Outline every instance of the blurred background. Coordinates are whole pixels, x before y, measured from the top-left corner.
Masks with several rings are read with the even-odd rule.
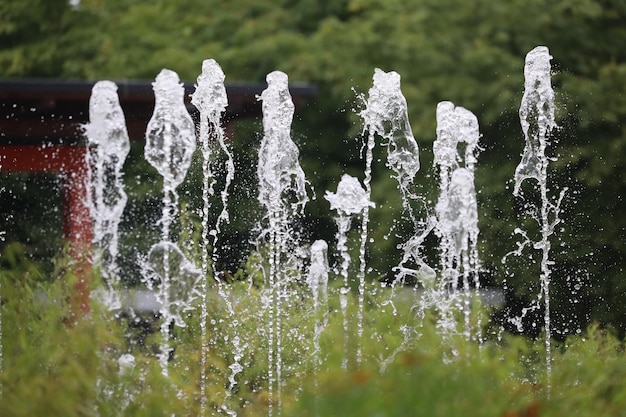
[[[560,223],[552,240],[552,321],[557,337],[564,337],[594,320],[626,334],[626,222],[623,195],[626,190],[626,3],[621,0],[331,0],[228,0],[3,0],[0,4],[0,79],[126,80],[152,81],[162,68],[174,69],[185,83],[195,83],[203,59],[214,58],[226,74],[226,83],[264,84],[266,74],[277,69],[288,73],[291,82],[315,86],[316,94],[299,103],[292,133],[315,198],[308,204],[302,227],[308,242],[321,238],[333,243],[336,226],[323,192],[335,190],[343,172],[363,179],[361,98],[370,87],[374,68],[400,73],[414,135],[420,147],[421,169],[416,178],[416,190],[433,207],[438,187],[432,164],[432,144],[436,136],[435,106],[446,99],[475,113],[480,124],[482,150],[476,169],[480,232],[481,284],[503,290],[507,301],[493,318],[514,331],[502,317],[518,312],[539,294],[539,251],[501,263],[502,256],[516,248],[513,230],[519,226],[534,230],[526,210],[532,210],[532,191],[526,193],[527,201],[512,196],[513,175],[525,143],[517,115],[524,87],[524,55],[539,44],[550,48],[559,127],[551,139],[550,191],[554,199],[567,186]],[[16,257],[40,262],[43,271],[55,269],[48,262],[62,248],[59,184],[55,175],[2,173],[0,168],[0,191],[2,268],[16,267]],[[235,157],[236,180],[231,191],[231,223],[224,229],[218,269],[235,274],[253,248],[252,231],[259,214],[256,187],[256,157],[262,133],[261,117],[234,120],[230,139]],[[160,217],[161,178],[143,159],[143,137],[132,137],[132,150],[124,168],[128,202],[123,220],[122,261],[129,286],[137,281],[136,261],[159,237],[155,221]],[[371,279],[389,281],[400,254],[395,246],[406,239],[401,226],[389,232],[401,212],[397,189],[384,163],[386,151],[378,145],[375,158],[370,233],[374,243],[367,248]],[[185,183],[179,189],[182,204],[179,235],[187,242],[197,241],[200,236],[186,236],[186,226],[198,221],[202,183],[200,161],[197,157]],[[437,241],[426,241],[426,255],[436,264]],[[7,118],[13,103],[0,102]]]

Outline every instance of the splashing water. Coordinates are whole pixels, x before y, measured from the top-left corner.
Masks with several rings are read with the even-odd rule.
[[[328,244],[323,240],[317,240],[310,246],[310,263],[307,278],[307,283],[313,295],[314,313],[317,316],[318,311],[326,309],[328,298],[327,290],[328,282],[328,273],[329,269],[327,257]],[[321,322],[326,323],[326,317]],[[324,317],[327,315],[324,311]]]
[[[368,200],[371,195],[371,172],[372,152],[375,142],[375,134],[382,138],[382,145],[387,147],[387,167],[393,171],[401,192],[403,211],[409,218],[413,226],[413,237],[402,246],[404,252],[401,263],[393,269],[396,274],[393,288],[410,274],[418,275],[429,274],[430,270],[420,255],[421,243],[420,236],[425,236],[430,228],[430,223],[417,218],[410,204],[421,199],[412,189],[413,180],[420,168],[419,149],[410,125],[406,100],[401,91],[400,75],[393,71],[386,73],[376,67],[373,78],[373,86],[369,89],[366,107],[360,114],[364,121],[364,127],[368,134],[365,176],[365,187]],[[369,212],[366,206],[363,216],[360,253],[359,320],[359,339],[363,333],[362,318],[365,266],[365,245],[367,238],[367,226],[369,222]],[[360,343],[356,358],[360,362]],[[415,269],[409,268],[408,263],[416,265]]]
[[[161,242],[154,245],[149,251],[143,273],[148,288],[157,290],[156,296],[160,306],[159,312],[162,320],[161,331],[164,338],[159,356],[163,376],[168,376],[168,362],[173,350],[170,346],[170,326],[175,325],[181,327],[187,326],[182,313],[193,309],[192,305],[195,300],[202,296],[197,289],[203,273],[188,260],[176,244],[169,242]]]
[[[448,308],[453,307],[450,300],[443,301],[444,297],[455,297],[458,292],[460,279],[464,294],[460,302],[465,319],[465,335],[468,340],[471,336],[470,329],[470,280],[473,280],[474,289],[478,290],[480,286],[478,277],[479,267],[477,241],[479,233],[476,194],[474,184],[474,170],[479,149],[478,142],[480,136],[478,122],[474,114],[462,107],[456,107],[449,101],[439,102],[437,109],[437,139],[433,145],[434,163],[439,172],[440,195],[435,209],[437,217],[436,232],[440,239],[440,262],[442,273],[442,279],[433,298],[442,298],[438,303],[441,316],[439,326],[444,332],[453,333],[456,326],[452,311]]]
[[[361,112],[361,116],[364,120],[365,128],[369,133],[380,135],[388,149],[387,166],[393,171],[403,193],[408,193],[414,178],[420,167],[418,145],[414,138],[410,125],[406,100],[400,89],[400,75],[393,71],[386,73],[376,67],[373,79],[373,87],[369,90],[366,108]]]
[[[456,107],[452,102],[445,101],[438,103],[436,112],[437,124],[437,138],[433,145],[434,165],[438,167],[440,172],[440,190],[445,194],[451,173],[463,162],[463,166],[472,172],[477,161],[477,153],[480,149],[478,143],[480,137],[477,117],[472,112],[462,107]]]
[[[518,196],[522,182],[530,178],[536,179],[540,185],[546,180],[546,166],[548,162],[545,153],[550,132],[556,127],[554,116],[555,107],[553,90],[551,86],[550,63],[551,57],[548,48],[542,46],[538,46],[528,53],[526,57],[524,70],[525,82],[525,88],[519,112],[521,126],[525,139],[525,146],[520,163],[516,169],[514,178],[515,182],[514,195]]]
[[[328,244],[323,240],[317,240],[310,246],[310,263],[307,278],[307,283],[313,296],[313,314],[315,318],[315,323],[313,343],[313,353],[314,367],[316,372],[318,371],[322,362],[320,343],[321,334],[328,322],[328,276],[329,268],[327,256]]]
[[[457,168],[452,174],[449,188],[448,203],[446,207],[441,207],[442,212],[438,213],[440,219],[438,223],[440,232],[451,245],[445,259],[444,283],[449,283],[455,290],[459,289],[459,278],[462,282],[463,297],[462,301],[465,320],[465,336],[467,340],[471,337],[470,322],[470,288],[471,290],[470,279],[473,279],[474,289],[478,290],[480,286],[478,276],[479,268],[477,251],[478,225],[476,194],[474,184],[474,177],[472,172],[465,168]]]
[[[294,214],[301,214],[308,199],[306,187],[307,182],[303,171],[298,162],[299,152],[290,135],[292,121],[295,108],[288,89],[288,79],[286,74],[279,71],[274,71],[266,76],[268,87],[261,94],[264,133],[259,152],[258,176],[259,182],[259,201],[266,209],[269,215],[281,209],[285,209]]]
[[[525,80],[525,88],[519,112],[520,122],[525,139],[525,147],[522,155],[522,159],[515,172],[515,181],[514,196],[519,196],[522,184],[526,179],[536,179],[540,195],[540,204],[539,216],[533,216],[541,228],[541,238],[533,241],[526,231],[517,228],[514,233],[522,237],[521,242],[517,242],[518,248],[504,256],[503,263],[509,255],[520,256],[526,246],[542,251],[540,279],[541,290],[535,304],[523,310],[522,317],[512,318],[511,321],[520,323],[524,315],[533,310],[539,309],[541,298],[544,304],[544,319],[547,381],[550,389],[551,361],[550,286],[551,266],[550,254],[551,244],[550,239],[560,221],[561,202],[568,188],[562,189],[556,199],[549,198],[548,179],[548,165],[551,159],[546,154],[551,132],[556,126],[554,115],[555,107],[553,90],[551,85],[550,64],[551,56],[547,47],[539,46],[529,52],[526,57],[524,70]]]
[[[358,179],[347,174],[343,174],[341,179],[338,185],[336,194],[326,190],[325,199],[329,201],[331,210],[337,210],[337,212],[347,215],[352,215],[361,213],[365,207],[375,207],[375,203],[370,202],[366,190],[363,189]]]
[[[307,283],[313,296],[313,315],[315,319],[313,341],[313,353],[312,351],[314,373],[318,374],[323,362],[323,358],[320,343],[321,335],[328,323],[328,281],[329,267],[327,255],[328,245],[324,240],[317,240],[310,246],[310,263],[307,278]],[[319,380],[315,378],[314,385],[315,392],[319,391]]]
[[[170,325],[171,321],[180,326],[185,325],[181,318],[171,310],[175,305],[187,303],[187,298],[169,298],[176,295],[179,283],[171,278],[182,279],[177,273],[190,270],[191,266],[175,244],[170,241],[170,225],[178,213],[178,195],[175,188],[184,180],[191,163],[192,155],[196,148],[195,128],[192,120],[184,105],[184,89],[176,73],[164,68],[158,75],[153,85],[155,97],[155,107],[153,115],[148,124],[146,134],[145,156],[148,161],[163,177],[163,208],[161,221],[162,229],[161,242],[154,245],[148,255],[148,267],[144,275],[146,282],[154,281],[155,265],[159,265],[157,274],[159,285],[158,297],[161,304],[162,325],[161,332],[163,338],[160,359],[163,376],[167,376],[168,372],[167,364],[169,353]]]
[[[202,350],[201,355],[201,387],[200,391],[201,411],[203,415],[206,408],[206,357],[208,349],[207,330],[207,278],[211,273],[218,285],[218,292],[220,296],[226,303],[229,316],[228,322],[235,325],[234,310],[223,284],[217,277],[215,268],[219,261],[217,254],[217,245],[222,223],[227,223],[229,219],[228,208],[228,198],[230,185],[234,176],[234,164],[232,154],[225,140],[224,130],[221,126],[221,118],[228,104],[224,82],[225,76],[219,64],[214,59],[207,59],[202,62],[202,72],[198,77],[195,91],[191,97],[191,102],[200,112],[199,137],[203,159],[202,222],[202,267],[203,277],[201,285],[202,300],[201,329]],[[211,166],[213,151],[212,146],[215,142],[226,156],[225,171],[226,171],[224,187],[220,193],[222,209],[213,227],[209,227],[209,220],[211,205],[209,197],[215,195],[216,176]],[[235,375],[242,370],[238,360],[242,355],[238,336],[232,339],[235,351],[235,362],[229,368],[234,372],[230,377],[230,384],[225,398],[230,396],[236,384]],[[211,259],[212,271],[209,271],[209,247],[212,248]]]
[[[212,260],[215,266],[217,254],[215,250],[221,224],[228,221],[228,212],[227,207],[228,189],[234,175],[234,165],[231,153],[224,140],[224,132],[221,126],[221,117],[228,104],[226,90],[224,84],[225,76],[221,68],[214,59],[204,60],[202,67],[202,73],[198,77],[195,91],[191,97],[191,102],[200,112],[200,125],[199,139],[202,145],[203,165],[203,190],[202,194],[203,206],[202,215],[203,237],[203,248],[213,247]],[[211,146],[211,140],[215,140],[227,156],[226,171],[226,182],[224,190],[221,194],[222,200],[222,210],[214,227],[210,228],[208,223],[211,205],[208,197],[214,195],[216,179],[211,166],[212,151]],[[205,273],[209,273],[209,253],[203,249],[202,268]]]
[[[268,87],[261,93],[264,135],[260,147],[257,171],[259,182],[259,201],[266,211],[259,238],[259,245],[266,245],[269,252],[269,270],[265,272],[266,302],[269,316],[268,321],[268,388],[270,399],[269,412],[272,416],[274,403],[274,385],[277,384],[277,408],[279,414],[281,409],[282,337],[282,321],[281,316],[284,312],[281,305],[287,301],[300,264],[296,251],[299,246],[297,233],[293,229],[291,223],[303,214],[304,208],[308,200],[305,175],[298,162],[299,152],[290,135],[291,125],[295,108],[289,92],[287,75],[279,71],[274,71],[266,76]]]
[[[117,262],[119,248],[119,227],[127,199],[122,180],[122,168],[130,149],[130,144],[124,114],[120,105],[116,83],[109,81],[99,81],[93,85],[89,103],[89,123],[83,127],[87,141],[86,163],[89,168],[88,175],[88,205],[93,224],[93,233],[92,242],[94,246],[93,264],[99,268],[104,285],[93,292],[92,297],[97,299],[111,311],[121,309],[119,272]],[[106,394],[110,389],[101,379],[97,383],[98,390]],[[130,399],[132,395],[128,390],[126,398]],[[124,409],[127,404],[121,404],[119,408]]]
[[[466,168],[458,168],[452,173],[446,207],[441,209],[441,218],[439,228],[449,237],[452,244],[450,249],[454,256],[458,257],[467,252],[470,247],[474,248],[476,244],[479,231],[477,224],[477,210],[476,195],[474,187],[474,177],[471,171]]]
[[[146,132],[145,159],[163,176],[163,211],[161,221],[163,241],[169,241],[169,227],[178,212],[178,195],[175,189],[184,179],[191,163],[192,155],[196,148],[195,126],[184,104],[184,88],[175,72],[164,68],[157,76],[153,86],[155,97],[155,107],[153,115],[148,124]]]
[[[329,201],[331,210],[336,210],[337,212],[335,219],[338,229],[336,236],[337,244],[337,249],[341,261],[340,274],[343,279],[343,286],[340,291],[340,305],[343,317],[344,337],[344,352],[347,352],[349,328],[347,309],[348,305],[349,281],[349,266],[351,260],[348,249],[348,234],[352,220],[352,216],[363,212],[368,207],[375,207],[374,203],[370,201],[367,192],[362,187],[358,179],[346,174],[344,174],[339,182],[336,193],[327,191],[324,198]],[[347,369],[348,363],[347,353],[343,355],[342,365],[343,369]]]
[[[116,84],[110,81],[99,81],[93,86],[89,104],[90,122],[84,127],[89,146],[87,154],[90,181],[89,188],[91,197],[89,206],[94,225],[93,243],[97,249],[94,263],[99,266],[106,286],[106,292],[102,291],[98,296],[111,310],[119,309],[121,305],[118,293],[119,282],[117,262],[119,234],[118,229],[127,200],[122,181],[122,167],[130,149],[129,139],[124,115],[119,102]]]

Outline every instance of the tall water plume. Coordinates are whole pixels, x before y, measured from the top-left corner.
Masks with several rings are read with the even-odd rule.
[[[259,251],[268,253],[268,268],[264,269],[265,283],[265,303],[268,316],[268,389],[270,398],[269,413],[272,416],[275,400],[279,414],[281,409],[282,360],[282,316],[285,312],[283,307],[289,305],[293,285],[301,269],[300,244],[298,234],[292,223],[302,215],[308,199],[305,174],[299,164],[299,150],[291,138],[291,125],[295,108],[289,92],[287,75],[279,70],[268,74],[266,78],[268,86],[261,94],[263,117],[263,138],[260,145],[257,171],[259,183],[259,192],[258,199],[265,211],[258,240]]]
[[[330,203],[331,210],[336,210],[337,214],[335,220],[338,229],[336,234],[337,250],[341,264],[339,272],[343,280],[343,286],[340,290],[340,305],[343,318],[344,338],[344,351],[347,351],[349,330],[348,314],[347,310],[348,306],[348,293],[350,292],[349,279],[349,268],[351,260],[349,253],[348,242],[348,233],[350,229],[352,221],[352,217],[359,214],[363,214],[367,207],[375,207],[375,204],[370,201],[366,190],[363,189],[358,179],[347,174],[344,174],[339,182],[336,193],[326,192],[325,197]],[[342,367],[347,370],[348,364],[348,357],[345,353],[342,362]]]
[[[328,282],[329,268],[327,255],[328,245],[324,240],[317,240],[310,246],[310,262],[306,279],[308,285],[313,297],[313,310],[314,324],[313,347],[313,354],[314,370],[318,372],[322,362],[322,354],[320,344],[320,340],[321,334],[328,322]]]
[[[423,260],[420,253],[423,236],[431,229],[430,222],[419,218],[415,214],[413,204],[420,201],[420,196],[412,189],[414,178],[420,167],[418,145],[413,135],[409,120],[407,102],[401,91],[400,75],[393,71],[387,73],[376,68],[373,77],[373,84],[368,93],[366,107],[360,114],[364,121],[364,128],[367,134],[365,178],[364,182],[367,200],[371,197],[371,166],[376,134],[382,138],[382,146],[387,146],[387,167],[393,171],[401,194],[403,213],[411,222],[413,235],[402,245],[403,253],[402,262],[393,270],[396,274],[394,285],[403,282],[408,275],[420,276],[429,275],[432,271]],[[363,296],[365,281],[365,257],[369,218],[369,206],[363,208],[360,255],[358,331],[360,339],[362,335]],[[360,361],[361,349],[360,343],[357,352],[357,361]]]
[[[144,278],[148,284],[158,286],[157,297],[161,305],[160,312],[162,319],[161,329],[162,341],[160,360],[163,375],[168,375],[167,361],[172,351],[169,342],[171,337],[170,328],[172,324],[181,326],[185,323],[177,312],[191,301],[195,281],[191,278],[187,278],[189,289],[180,294],[190,298],[172,298],[178,291],[176,286],[180,284],[171,277],[181,278],[177,274],[183,271],[190,277],[195,276],[192,267],[175,243],[171,242],[170,225],[176,219],[178,211],[178,195],[175,189],[185,178],[191,162],[192,155],[196,148],[195,126],[184,104],[184,89],[176,73],[164,68],[158,75],[153,85],[155,97],[155,109],[146,131],[145,158],[163,176],[163,208],[160,223],[162,228],[161,241],[153,246],[149,251]]]
[[[437,140],[433,143],[434,163],[439,173],[440,194],[436,207],[437,222],[435,230],[440,239],[440,252],[441,280],[436,289],[441,297],[440,311],[441,315],[439,325],[446,332],[454,332],[456,325],[451,310],[453,306],[447,298],[458,298],[459,290],[463,291],[461,306],[465,320],[465,337],[470,339],[470,280],[475,290],[479,289],[479,266],[477,243],[479,233],[476,194],[474,184],[474,170],[479,148],[478,143],[480,135],[477,118],[468,110],[462,107],[455,107],[453,103],[445,101],[437,105]]]
[[[524,67],[525,87],[519,111],[520,121],[525,140],[525,144],[521,161],[515,171],[515,185],[513,193],[516,197],[524,195],[522,184],[528,179],[535,179],[539,193],[538,210],[531,210],[530,214],[540,228],[540,237],[534,240],[527,231],[517,227],[514,232],[522,238],[517,243],[517,249],[504,256],[503,263],[509,255],[521,256],[526,247],[541,251],[540,292],[533,304],[523,310],[521,316],[510,320],[519,327],[522,328],[522,320],[528,312],[541,309],[541,303],[543,299],[546,360],[548,378],[550,377],[552,364],[551,355],[550,293],[551,267],[553,263],[550,259],[551,239],[556,227],[560,222],[561,202],[568,188],[563,188],[556,198],[549,196],[548,177],[548,166],[551,159],[546,153],[547,149],[551,144],[550,139],[551,132],[557,127],[554,115],[555,108],[554,93],[551,84],[551,56],[547,47],[539,45],[527,54]]]
[[[153,86],[155,97],[155,109],[146,131],[145,158],[159,173],[163,178],[163,209],[160,223],[162,228],[161,241],[170,241],[170,224],[176,218],[178,211],[178,194],[175,190],[185,178],[191,162],[192,155],[196,148],[195,126],[184,104],[184,88],[175,72],[164,68],[157,76]]]
[[[130,149],[129,139],[124,114],[120,105],[117,93],[117,85],[110,81],[99,81],[93,86],[89,104],[89,112],[90,122],[84,127],[88,145],[87,159],[90,170],[89,175],[90,181],[89,186],[90,198],[89,203],[90,213],[94,223],[93,230],[93,241],[95,248],[94,264],[99,267],[106,289],[99,294],[103,302],[112,310],[120,308],[119,291],[119,273],[117,263],[119,248],[119,225],[127,200],[122,181],[122,168]]]
[[[202,73],[198,76],[195,90],[191,97],[191,102],[199,111],[199,138],[203,159],[202,169],[203,175],[202,206],[202,264],[201,268],[203,276],[201,283],[202,304],[201,323],[201,386],[200,394],[201,412],[204,413],[206,406],[207,354],[209,347],[207,332],[207,288],[207,278],[212,275],[217,284],[219,295],[226,304],[228,316],[227,322],[236,328],[238,322],[227,290],[217,276],[216,269],[218,262],[217,244],[223,223],[229,222],[228,204],[229,189],[235,172],[232,153],[225,139],[224,130],[221,125],[221,118],[228,104],[224,82],[225,76],[219,64],[214,59],[207,59],[202,62]],[[211,210],[211,197],[215,195],[216,175],[222,171],[225,172],[224,188],[220,191],[221,210],[214,224],[209,226]],[[231,364],[232,373],[227,397],[236,385],[235,375],[242,369],[237,360],[242,356],[240,340],[236,336],[233,338],[235,363]],[[220,150],[226,157],[224,169],[220,170],[220,166],[216,167]]]

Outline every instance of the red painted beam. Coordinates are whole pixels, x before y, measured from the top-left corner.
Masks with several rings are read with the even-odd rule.
[[[76,291],[74,303],[74,314],[86,312],[89,294],[87,282],[90,274],[90,252],[93,234],[93,221],[90,214],[88,203],[88,168],[86,158],[87,148],[80,146],[58,146],[40,145],[34,146],[0,145],[0,172],[46,172],[57,173],[61,176],[63,183],[62,189],[63,213],[63,231],[70,248],[70,254],[75,261],[74,271],[79,280],[76,286]]]
[[[86,160],[86,148],[79,146],[53,146],[39,145],[35,146],[1,145],[0,150],[0,172],[49,172],[58,173],[62,176],[63,182],[64,224],[64,235],[71,242],[74,253],[88,248],[92,239],[92,220],[89,212],[88,201],[88,168]]]
[[[86,160],[85,158],[86,148],[78,146],[39,145],[31,146],[9,145],[0,145],[0,171],[5,172],[59,172],[59,173],[84,170],[86,175]]]

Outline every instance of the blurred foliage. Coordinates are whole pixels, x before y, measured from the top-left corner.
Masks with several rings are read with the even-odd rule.
[[[626,405],[626,373],[624,345],[610,332],[595,326],[554,346],[551,377],[546,374],[543,342],[512,335],[487,334],[481,346],[457,336],[442,337],[430,312],[422,321],[410,311],[414,296],[399,293],[393,297],[395,309],[389,303],[391,292],[369,285],[364,320],[363,354],[359,365],[355,360],[356,327],[354,310],[357,300],[349,298],[349,329],[346,334],[339,309],[338,288],[329,288],[329,303],[316,316],[306,289],[301,287],[301,298],[291,300],[290,310],[281,317],[282,331],[274,335],[282,338],[281,408],[274,396],[274,415],[321,416],[407,416],[490,415],[499,416],[560,416],[572,413],[581,416],[619,415]],[[51,415],[76,416],[200,416],[201,316],[199,306],[185,317],[187,326],[173,331],[174,354],[169,364],[169,378],[162,377],[158,359],[160,318],[150,314],[132,315],[110,312],[93,302],[90,312],[75,320],[68,320],[76,310],[70,301],[76,278],[64,257],[58,257],[55,280],[46,280],[27,259],[16,254],[11,268],[0,271],[2,337],[0,371],[0,415],[13,416]],[[228,410],[240,416],[266,416],[271,398],[268,388],[268,324],[262,291],[244,280],[230,284],[213,284],[207,298],[206,402],[205,415],[221,415]],[[314,352],[315,327],[326,314],[328,320],[318,336],[320,351]],[[124,367],[121,355],[132,355],[135,363]],[[342,349],[344,336],[350,339],[349,350]],[[344,355],[350,357],[347,369],[341,367]],[[235,362],[243,366],[240,372],[232,373]]]
[[[40,173],[39,174],[15,173],[9,174],[3,173],[0,178],[0,205],[4,218],[1,226],[7,237],[7,241],[3,243],[0,237],[0,249],[3,253],[0,257],[0,265],[5,267],[12,263],[15,252],[20,250],[26,256],[40,261],[39,266],[43,273],[51,273],[53,268],[52,260],[62,246],[62,218],[60,211],[62,195],[61,182],[58,176]],[[21,248],[15,248],[16,243],[21,242]]]
[[[624,347],[615,337],[592,326],[584,336],[573,337],[563,344],[561,352],[555,360],[549,389],[547,383],[523,377],[527,371],[537,364],[532,358],[537,356],[538,347],[520,339],[509,338],[497,347],[488,344],[482,348],[464,345],[460,352],[462,359],[444,365],[437,355],[423,346],[409,352],[403,352],[383,374],[370,369],[349,372],[334,370],[320,375],[317,389],[309,388],[290,415],[313,416],[333,416],[339,414],[347,416],[447,416],[451,415],[520,417],[576,415],[583,416],[620,415],[626,399],[622,380],[625,370],[623,364]],[[607,363],[601,358],[610,358]]]
[[[294,123],[294,138],[301,151],[302,164],[318,197],[308,205],[308,224],[304,226],[312,240],[320,237],[332,242],[335,228],[322,192],[334,190],[343,172],[362,177],[360,121],[353,110],[363,106],[354,94],[368,91],[374,67],[400,72],[414,132],[422,151],[422,168],[415,187],[433,202],[436,177],[431,169],[431,144],[435,137],[435,109],[438,102],[447,99],[476,113],[481,125],[483,150],[476,171],[481,234],[480,239],[484,285],[505,285],[508,303],[499,320],[512,331],[505,317],[517,312],[538,294],[537,252],[532,259],[517,259],[504,266],[500,258],[515,247],[512,229],[527,221],[524,204],[511,196],[511,180],[524,144],[516,114],[522,96],[524,55],[536,45],[547,45],[552,53],[559,127],[549,151],[556,159],[551,168],[551,191],[568,186],[562,228],[553,242],[553,326],[562,339],[594,320],[626,333],[626,282],[623,278],[626,252],[626,222],[623,212],[626,177],[625,160],[626,78],[626,4],[620,0],[513,0],[502,2],[487,0],[343,0],[330,2],[270,0],[193,1],[82,0],[75,8],[65,0],[4,0],[0,6],[0,77],[55,77],[88,79],[153,78],[164,66],[178,72],[182,79],[194,81],[203,58],[216,58],[230,81],[262,81],[267,73],[276,69],[287,72],[291,80],[313,83],[319,87],[319,95],[305,104]],[[258,122],[236,127],[234,144],[239,179],[233,190],[233,221],[223,237],[223,269],[234,271],[245,262],[241,254],[248,253],[255,212],[255,153],[260,131]],[[369,248],[369,261],[377,277],[387,278],[398,257],[395,247],[402,239],[388,233],[394,218],[400,215],[397,192],[384,168],[374,167],[373,191],[377,209],[372,211],[371,234],[376,244]],[[127,163],[127,185],[137,191],[144,210],[129,207],[126,219],[137,216],[153,225],[159,202],[153,172],[135,161]],[[135,229],[127,240],[126,258],[130,259],[148,241]],[[436,262],[436,241],[426,250]]]

